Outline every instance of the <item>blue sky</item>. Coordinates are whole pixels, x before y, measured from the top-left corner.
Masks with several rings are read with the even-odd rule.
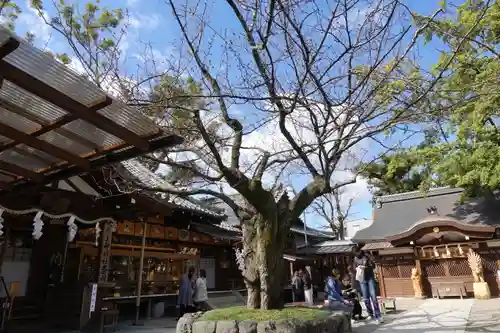
[[[121,1],[103,0],[100,5],[111,8],[127,8],[129,17],[129,27],[126,40],[123,45],[124,56],[123,69],[125,73],[133,73],[142,61],[140,55],[143,54],[146,43],[150,46],[151,54],[158,63],[166,63],[178,54],[172,45],[177,45],[180,38],[179,30],[173,19],[169,6],[162,0],[149,0],[145,1],[133,0]],[[56,52],[68,52],[67,44],[57,33],[52,31],[41,22],[34,12],[26,7],[27,1],[20,4],[24,12],[19,19],[16,29],[19,35],[23,35],[29,31],[35,33],[37,37],[37,47],[47,47]],[[226,30],[230,31],[239,29],[238,23],[227,18],[233,17],[231,10],[225,1],[219,1],[210,8],[211,28],[218,31]],[[427,46],[419,45],[419,55],[424,66],[430,66],[439,54],[438,49],[442,47],[439,42],[433,41]],[[425,1],[407,1],[408,5],[412,10],[424,14],[430,14],[438,8],[438,1],[423,0]],[[371,218],[371,206],[367,197],[356,203],[351,219],[366,218]],[[216,61],[221,59],[221,52],[216,44],[212,49],[211,57]],[[308,223],[316,226],[322,223],[314,213],[308,216]],[[298,188],[308,180],[304,177],[296,176],[293,183]],[[44,1],[47,5],[48,16],[54,16],[54,10],[48,5],[53,1]],[[239,105],[238,112],[251,111],[251,107]]]

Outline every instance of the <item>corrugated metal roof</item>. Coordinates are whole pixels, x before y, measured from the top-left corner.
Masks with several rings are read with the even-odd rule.
[[[42,52],[23,40],[15,36],[6,29],[0,26],[0,44],[4,43],[11,37],[15,37],[22,42],[17,50],[3,58],[8,62],[32,76],[69,96],[75,100],[87,105],[92,103],[97,100],[105,98],[106,94],[92,83],[81,75],[73,71],[63,64],[57,61],[52,57]]]
[[[88,165],[81,158],[94,160],[104,152],[128,150],[133,144],[146,150],[148,140],[159,137],[163,131],[148,117],[142,114],[138,108],[129,106],[118,100],[111,100],[104,91],[86,78],[30,44],[26,41],[14,35],[4,27],[0,26],[0,45],[13,45],[19,42],[19,47],[12,47],[10,51],[0,62],[6,72],[0,92],[0,118],[3,134],[9,137],[0,136],[0,144],[11,144],[12,146],[4,147],[0,153],[0,160],[39,173],[50,174],[60,169],[80,162],[79,166]],[[70,97],[74,102],[70,100],[58,103],[56,98],[51,100],[49,90],[39,84],[40,82],[57,91],[62,99]],[[95,111],[94,121],[82,111],[97,105],[105,106]],[[106,131],[99,128],[97,114],[112,121],[103,125]],[[13,147],[14,134],[22,138],[23,133],[35,138],[29,142],[17,138]],[[60,128],[42,129],[55,124]],[[38,149],[26,149],[25,143]],[[70,162],[68,152],[75,156]],[[52,147],[43,145],[43,141],[50,143]],[[65,161],[59,159],[67,156]],[[34,79],[29,80],[25,75]],[[78,119],[79,116],[87,121]]]
[[[121,162],[121,164],[125,169],[129,173],[145,186],[152,188],[161,188],[167,190],[177,191],[179,190],[146,167],[136,159],[132,159],[127,161]],[[208,209],[202,206],[174,194],[167,194],[163,192],[159,192],[158,195],[162,197],[162,199],[166,201],[187,209],[199,212],[216,217],[225,217],[225,215]]]

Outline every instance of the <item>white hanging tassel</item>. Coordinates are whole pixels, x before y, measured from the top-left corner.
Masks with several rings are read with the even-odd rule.
[[[448,246],[446,244],[446,253],[447,257],[451,257],[451,252]]]
[[[33,232],[32,234],[35,240],[38,240],[43,234],[42,229],[44,224],[42,220],[43,213],[42,211],[38,211],[33,220],[34,221],[33,226]]]
[[[68,221],[67,223],[68,231],[68,242],[72,242],[74,239],[76,235],[78,228],[78,227],[75,222],[76,217],[75,216],[71,216]]]
[[[4,210],[2,209],[0,209],[0,235],[1,237],[4,233],[3,230],[3,226],[4,218],[2,217]]]
[[[458,248],[458,250],[460,255],[464,255],[464,253],[463,249],[459,243]]]
[[[98,246],[99,244],[99,240],[100,234],[102,230],[101,230],[99,222],[97,224],[96,222],[95,231],[95,246]]]
[[[439,257],[439,255],[440,257],[439,252],[435,246],[433,249],[434,255],[435,257]]]

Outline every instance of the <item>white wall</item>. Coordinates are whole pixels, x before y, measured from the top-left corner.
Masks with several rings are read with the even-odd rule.
[[[19,281],[20,283],[19,294],[16,296],[24,296],[26,292],[27,284],[29,276],[30,269],[31,249],[20,248],[16,248],[13,254],[13,248],[9,248],[6,252],[2,266],[1,273],[5,280],[6,286],[8,289],[11,283],[15,281]],[[5,297],[5,292],[3,286],[0,289],[0,297]]]
[[[357,231],[364,229],[370,226],[373,222],[373,220],[369,219],[357,219],[359,220],[354,220],[346,222],[345,225],[345,240],[349,240],[353,238]]]
[[[15,281],[20,281],[20,287],[18,296],[24,296],[26,292],[27,283],[29,275],[30,264],[29,262],[15,261],[5,261],[2,266],[2,274],[4,277],[7,288],[9,288],[11,283]],[[0,290],[0,297],[6,297],[3,286]]]

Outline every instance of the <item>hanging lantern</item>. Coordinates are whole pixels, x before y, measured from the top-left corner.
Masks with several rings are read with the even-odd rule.
[[[43,234],[42,229],[44,224],[42,219],[43,213],[42,211],[38,211],[33,220],[34,221],[33,226],[33,232],[32,234],[35,240],[38,240]]]
[[[68,231],[68,242],[72,242],[74,239],[76,235],[78,228],[78,227],[75,222],[76,217],[75,216],[71,216],[67,223]]]
[[[0,209],[0,235],[1,237],[4,233],[3,230],[3,226],[4,218],[2,217],[4,210],[2,209]]]
[[[96,222],[95,231],[95,246],[98,246],[99,244],[99,242],[100,234],[102,230],[101,230],[99,222],[97,224]]]

